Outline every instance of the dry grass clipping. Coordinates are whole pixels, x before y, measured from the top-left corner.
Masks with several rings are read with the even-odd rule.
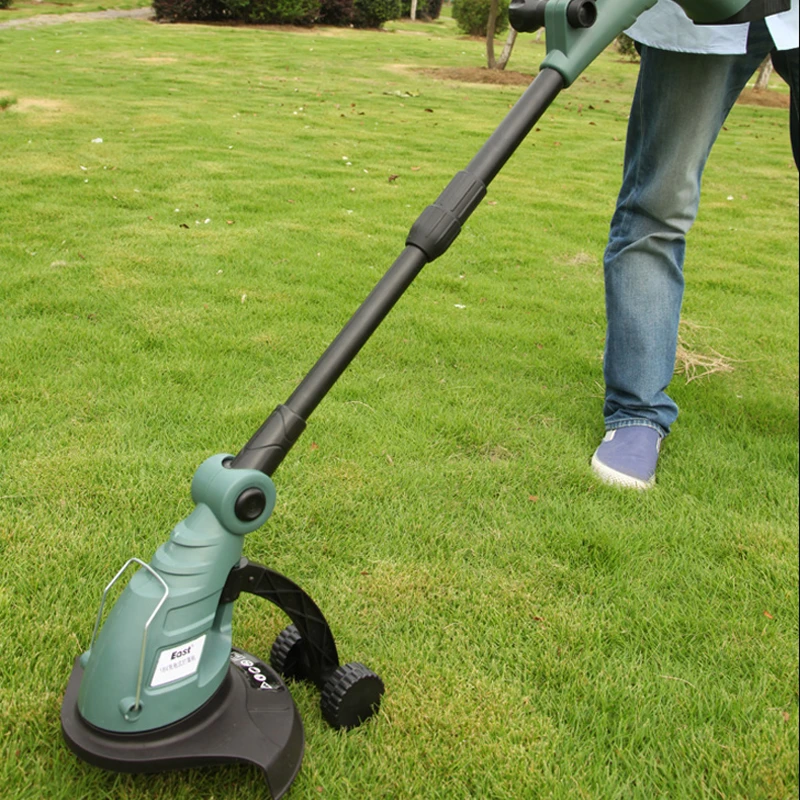
[[[685,375],[686,383],[718,373],[731,373],[734,369],[733,360],[710,348],[701,348],[695,345],[693,341],[704,327],[686,320],[680,321],[675,364],[675,374]]]

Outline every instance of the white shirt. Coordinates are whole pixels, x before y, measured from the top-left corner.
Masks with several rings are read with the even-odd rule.
[[[655,5],[643,13],[626,33],[637,42],[662,50],[682,52],[727,55],[744,54],[746,51],[749,23],[730,25],[696,25],[686,15],[679,5],[671,0],[659,0]],[[766,17],[766,23],[777,49],[784,50],[798,48],[798,0],[791,0],[791,10]]]

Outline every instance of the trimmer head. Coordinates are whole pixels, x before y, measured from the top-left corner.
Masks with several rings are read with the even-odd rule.
[[[134,773],[152,773],[170,770],[237,762],[245,762],[259,767],[264,775],[272,798],[276,800],[286,792],[300,768],[304,750],[304,736],[302,723],[290,693],[276,671],[252,655],[233,648],[225,678],[217,691],[205,704],[183,719],[165,727],[145,732],[120,734],[99,730],[85,721],[78,711],[78,693],[84,670],[77,658],[70,677],[61,711],[61,722],[64,739],[73,752],[87,762],[112,771]]]

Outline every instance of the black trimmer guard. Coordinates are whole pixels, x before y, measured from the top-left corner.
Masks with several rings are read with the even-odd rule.
[[[285,794],[300,768],[304,751],[304,735],[302,723],[290,693],[276,671],[250,654],[234,649],[227,675],[219,689],[205,705],[173,725],[140,734],[117,734],[95,728],[82,719],[78,711],[77,700],[83,669],[77,659],[71,673],[61,711],[61,722],[64,739],[73,752],[88,763],[113,771],[131,773],[154,773],[177,769],[243,762],[258,766],[263,772],[271,797],[276,800]]]

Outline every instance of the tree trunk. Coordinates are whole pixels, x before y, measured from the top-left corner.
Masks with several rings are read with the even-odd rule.
[[[411,0],[410,18],[413,22],[416,18],[417,6],[417,0]]]
[[[768,56],[761,65],[758,71],[754,89],[756,91],[767,90],[769,82],[773,69],[772,61],[770,56]]]
[[[487,22],[487,36],[486,41],[487,63],[489,69],[496,69],[496,63],[494,49],[494,38],[499,7],[499,0],[491,0],[489,14]]]
[[[508,62],[517,36],[517,31],[510,27],[503,50],[497,64],[497,69],[504,70]]]

